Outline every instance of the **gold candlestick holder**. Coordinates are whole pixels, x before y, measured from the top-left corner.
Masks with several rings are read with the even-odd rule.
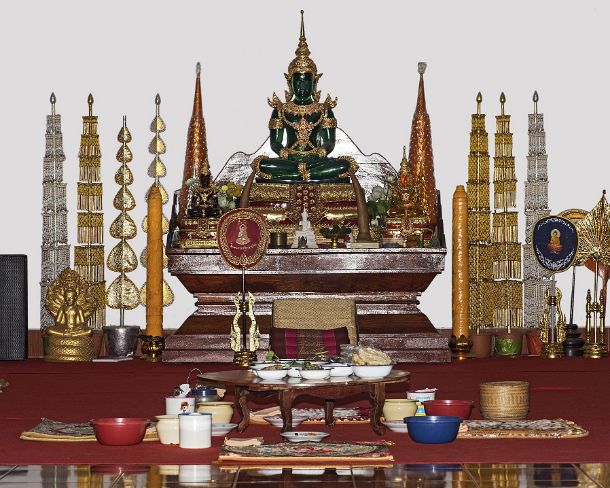
[[[556,288],[555,295],[551,295],[549,288],[545,292],[545,306],[542,318],[539,326],[542,345],[540,357],[554,359],[563,357],[563,341],[565,340],[566,326],[565,315],[562,311],[560,306],[562,295],[560,288]],[[555,310],[555,323],[551,324],[552,311]]]
[[[457,339],[455,335],[452,335],[449,344],[450,349],[452,352],[452,356],[454,359],[461,360],[467,359],[467,358],[472,346],[472,340],[468,337],[462,334]]]
[[[600,291],[598,300],[592,300],[591,289],[587,290],[586,305],[585,344],[583,350],[583,356],[589,358],[600,358],[608,355],[608,351],[607,344],[604,343],[605,319],[605,299],[604,290]]]
[[[162,352],[165,348],[165,341],[164,337],[145,335],[146,336],[141,336],[142,340],[142,344],[141,349],[143,354],[142,359],[152,362],[157,362],[161,360]]]

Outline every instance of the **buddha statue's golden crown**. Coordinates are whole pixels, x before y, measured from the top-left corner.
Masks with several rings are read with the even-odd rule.
[[[305,34],[303,14],[305,13],[301,9],[301,24],[299,41],[297,49],[295,51],[296,57],[290,62],[287,75],[285,74],[287,80],[291,79],[294,73],[311,73],[316,79],[320,77],[317,74],[317,67],[314,61],[310,57],[311,52],[309,50]]]

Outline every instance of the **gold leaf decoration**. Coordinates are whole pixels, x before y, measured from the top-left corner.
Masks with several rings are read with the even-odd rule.
[[[139,303],[139,290],[133,281],[125,275],[119,275],[110,285],[107,290],[107,304],[110,308],[117,309],[124,309],[131,310],[137,307]]]

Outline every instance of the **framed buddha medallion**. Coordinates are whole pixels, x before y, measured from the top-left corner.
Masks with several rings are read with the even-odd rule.
[[[533,228],[532,244],[536,258],[542,267],[553,272],[560,272],[564,271],[570,267],[574,261],[578,245],[578,236],[576,227],[571,221],[563,217],[557,216],[548,216],[542,218],[536,222]]]
[[[217,235],[217,244],[221,254],[225,260],[230,266],[241,269],[250,268],[257,264],[268,249],[270,234],[265,218],[257,211],[247,208],[233,210],[222,215],[218,222]]]

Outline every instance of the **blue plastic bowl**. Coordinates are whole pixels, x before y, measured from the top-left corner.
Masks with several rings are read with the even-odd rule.
[[[454,441],[457,436],[462,419],[456,416],[412,416],[403,418],[408,427],[408,432],[412,440],[419,443],[434,444],[448,443]]]

